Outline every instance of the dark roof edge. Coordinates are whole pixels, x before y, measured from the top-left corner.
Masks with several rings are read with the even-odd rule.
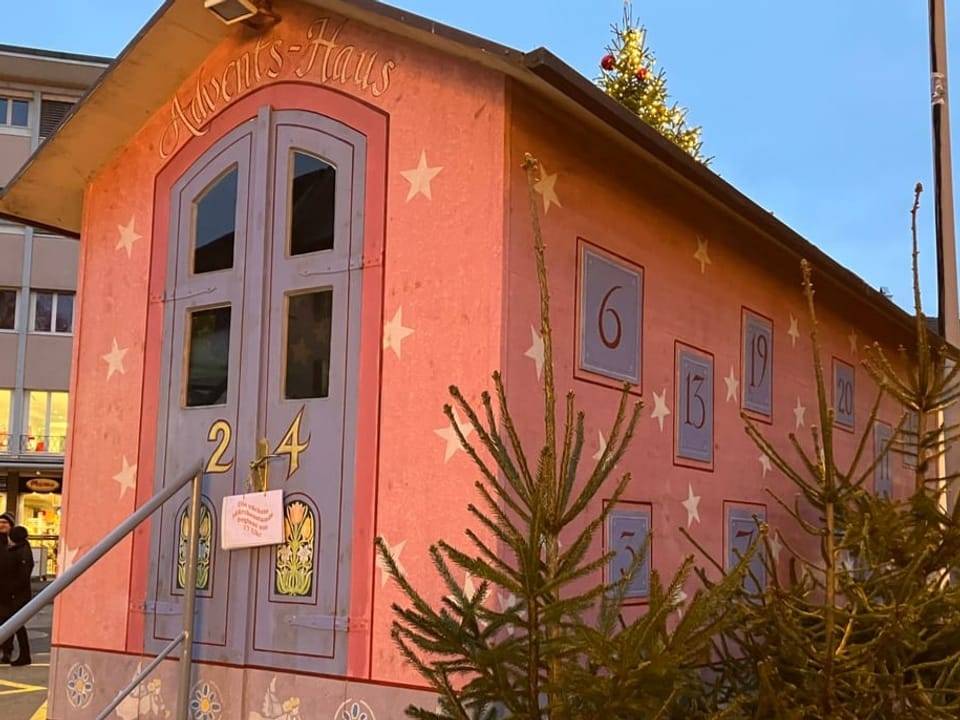
[[[915,329],[915,318],[860,277],[825,253],[808,240],[703,165],[693,160],[679,148],[548,50],[540,48],[525,55],[525,64],[532,72],[650,154],[688,182],[701,189],[731,211],[756,227],[785,249],[807,260],[827,274],[852,295],[866,302],[880,312],[893,316],[898,323],[909,329]]]
[[[85,63],[93,65],[107,66],[113,62],[113,58],[109,57],[57,51],[21,46],[9,45],[0,43],[0,54],[11,54],[51,60],[62,60]]]

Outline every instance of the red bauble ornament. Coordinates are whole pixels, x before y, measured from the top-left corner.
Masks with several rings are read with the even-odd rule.
[[[647,77],[648,73],[647,69],[643,67],[640,67],[635,74],[637,78],[641,81],[645,81]]]
[[[606,71],[614,70],[616,62],[614,56],[611,54],[606,54],[601,60],[600,64],[602,69]]]

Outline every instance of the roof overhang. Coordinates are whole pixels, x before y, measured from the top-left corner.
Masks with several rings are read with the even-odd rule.
[[[249,30],[229,28],[204,9],[202,0],[167,0],[76,106],[57,132],[40,146],[0,196],[0,217],[49,229],[73,237],[79,237],[83,195],[87,184],[130,140],[149,118],[169,99],[219,42],[231,33]],[[792,255],[807,258],[840,289],[893,319],[904,329],[913,328],[913,318],[862,280],[701,164],[690,157],[543,47],[526,54],[373,0],[301,0],[348,18],[494,69],[556,104],[563,112],[597,130],[598,134],[653,163],[705,201],[747,224]]]
[[[55,89],[85,90],[93,84],[111,62],[112,58],[46,51],[0,44],[0,62],[2,62],[4,80],[42,86]]]

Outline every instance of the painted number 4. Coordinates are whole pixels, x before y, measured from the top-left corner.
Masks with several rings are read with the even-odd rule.
[[[303,440],[302,435],[303,414],[306,407],[301,407],[279,443],[273,451],[273,456],[287,456],[289,460],[286,481],[299,469],[301,462],[301,455],[310,447],[310,434]],[[209,474],[217,474],[229,472],[233,467],[234,459],[224,462],[224,457],[230,448],[232,442],[233,430],[229,422],[223,419],[218,419],[210,426],[207,436],[207,440],[216,444],[205,466],[205,472]]]

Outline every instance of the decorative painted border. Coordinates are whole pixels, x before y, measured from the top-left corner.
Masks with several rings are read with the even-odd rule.
[[[575,280],[574,347],[573,367],[575,379],[593,384],[620,390],[625,380],[612,377],[582,367],[581,361],[582,339],[582,306],[583,276],[585,268],[585,254],[589,251],[630,272],[636,273],[640,280],[640,296],[638,382],[630,386],[631,395],[642,396],[643,388],[644,336],[644,304],[646,284],[646,275],[644,266],[578,236],[576,250],[577,254]]]

